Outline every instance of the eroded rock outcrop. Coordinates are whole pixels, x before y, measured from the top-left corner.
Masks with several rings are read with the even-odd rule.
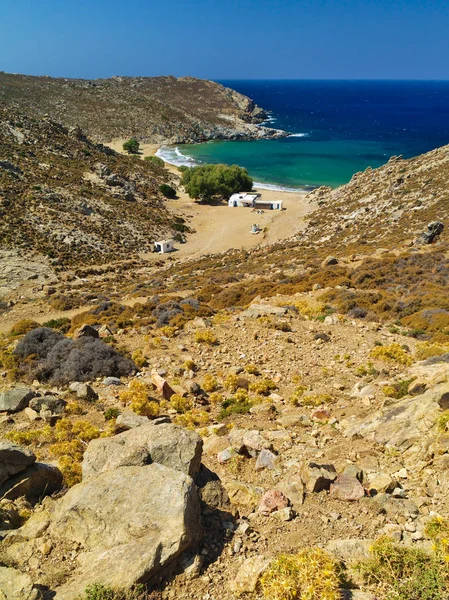
[[[21,528],[9,534],[4,541],[0,560],[30,573],[34,581],[47,585],[56,580],[62,582],[54,591],[56,600],[74,600],[89,584],[98,583],[126,590],[135,584],[148,581],[186,550],[194,546],[202,537],[199,500],[196,486],[191,475],[197,476],[200,466],[202,442],[196,433],[165,423],[155,425],[150,423],[107,439],[95,440],[90,444],[83,467],[88,476],[80,483],[72,487],[62,498],[45,502]],[[35,556],[39,556],[39,568],[37,573]]]
[[[92,441],[89,445],[85,454],[82,467],[84,479],[122,466],[143,466],[155,462],[183,472],[194,478],[198,474],[201,462],[202,440],[198,434],[172,424],[166,423],[156,424],[149,423],[124,432],[111,438],[102,438]]]

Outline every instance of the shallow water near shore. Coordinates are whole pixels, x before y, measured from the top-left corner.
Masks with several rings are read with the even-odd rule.
[[[219,163],[238,164],[247,168],[256,182],[283,188],[305,188],[323,185],[335,186],[348,182],[354,173],[370,167],[374,168],[382,165],[393,155],[402,155],[406,158],[412,157],[449,143],[449,82],[365,81],[220,81],[225,85],[250,96],[258,104],[268,110],[270,115],[268,126],[288,131],[291,135],[287,138],[272,140],[211,142],[204,144],[180,145],[175,148],[163,148],[159,154],[166,160],[175,164]]]

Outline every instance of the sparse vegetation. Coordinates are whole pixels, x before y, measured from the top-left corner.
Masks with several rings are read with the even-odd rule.
[[[70,339],[51,329],[40,327],[29,332],[21,339],[14,352],[21,359],[20,368],[24,375],[44,381],[50,381],[54,383],[65,384],[72,381],[87,381],[103,376],[117,376],[128,375],[136,368],[133,362],[120,354],[113,348],[100,340],[86,336],[75,340]]]
[[[164,167],[165,165],[164,160],[159,157],[155,155],[151,155],[149,156],[145,156],[144,159],[145,160],[154,164],[161,167]]]
[[[398,399],[405,397],[408,393],[408,389],[410,385],[414,380],[416,378],[409,378],[411,379],[403,380],[399,381],[387,386],[384,386],[382,390],[385,395],[391,398]]]
[[[216,335],[210,330],[203,330],[195,332],[195,342],[202,344],[211,345],[209,346],[218,345],[219,341]]]
[[[127,389],[121,392],[119,397],[124,406],[129,406],[133,412],[139,415],[146,416],[150,418],[154,418],[158,416],[160,411],[159,401],[152,397],[152,386],[142,381],[133,378]]]
[[[216,378],[212,375],[208,373],[204,377],[202,381],[202,388],[203,388],[205,392],[210,393],[214,392],[219,388],[219,384]]]
[[[175,199],[176,197],[176,191],[173,187],[169,185],[164,183],[159,186],[159,189],[163,196],[169,199]]]
[[[24,335],[32,330],[40,327],[40,324],[32,320],[25,319],[16,323],[11,329],[9,333],[9,337],[15,337]]]
[[[357,568],[366,582],[380,600],[445,600],[449,594],[449,572],[446,558],[437,546],[431,555],[422,550],[412,547],[400,546],[387,537],[382,537],[374,543],[371,549],[371,558],[359,564]]]
[[[111,587],[97,583],[96,582],[95,584],[89,585],[81,596],[78,596],[76,600],[152,600],[156,600],[156,596],[152,593],[148,592],[143,585],[139,585],[132,589],[126,590],[117,590]]]
[[[179,414],[184,414],[189,411],[193,409],[193,402],[189,399],[178,394],[174,394],[170,400],[170,406]]]
[[[137,154],[139,151],[140,145],[136,138],[130,138],[129,140],[124,143],[123,144],[123,150],[124,150],[130,154]]]
[[[395,363],[405,365],[409,365],[412,363],[412,359],[403,347],[396,343],[391,344],[386,346],[381,345],[374,348],[371,352],[372,358],[386,362]]]
[[[323,550],[319,548],[304,548],[296,554],[281,555],[273,561],[266,572],[262,575],[260,583],[263,596],[268,600],[339,600],[341,596],[339,574],[337,566],[333,559]]]
[[[187,428],[188,429],[194,429],[199,427],[203,427],[208,424],[210,417],[209,413],[200,409],[194,408],[189,410],[183,414],[177,416],[175,422],[177,424]]]
[[[264,379],[249,384],[249,389],[251,392],[265,396],[269,395],[270,392],[277,389],[277,385],[273,380],[269,379],[264,378]]]

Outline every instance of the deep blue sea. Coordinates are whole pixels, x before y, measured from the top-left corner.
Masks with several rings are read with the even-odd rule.
[[[269,112],[269,126],[288,131],[291,137],[277,140],[211,142],[204,144],[180,145],[176,148],[163,148],[159,153],[166,160],[175,164],[216,163],[238,164],[245,167],[257,182],[283,188],[306,188],[310,186],[327,185],[335,186],[348,182],[355,172],[384,164],[393,155],[412,157],[449,143],[449,81],[437,82],[381,81],[246,81],[221,81],[219,82],[250,97]]]

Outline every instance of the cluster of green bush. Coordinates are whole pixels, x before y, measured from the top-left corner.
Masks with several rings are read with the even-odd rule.
[[[226,198],[237,192],[252,191],[253,181],[246,169],[235,165],[230,166],[222,164],[215,165],[205,165],[182,169],[182,176],[181,183],[191,198],[199,200],[206,203],[210,202],[215,198],[219,199]]]

